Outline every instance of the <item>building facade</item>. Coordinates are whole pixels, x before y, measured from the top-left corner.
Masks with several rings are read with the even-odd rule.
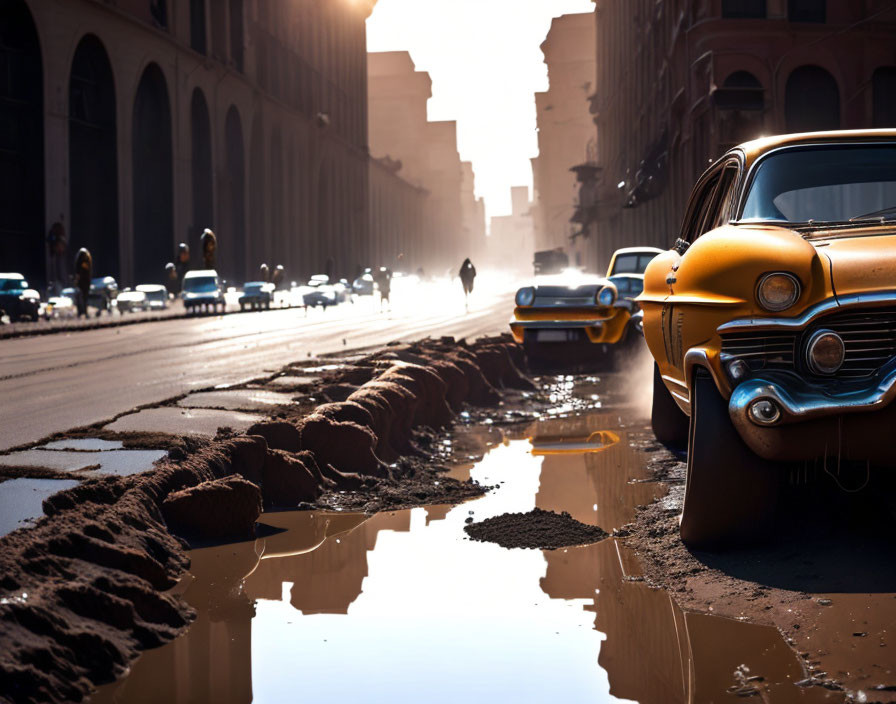
[[[511,272],[532,273],[535,247],[535,228],[531,210],[532,206],[528,186],[516,186],[511,188],[512,211],[510,215],[492,217],[490,221],[490,230],[488,240],[488,251],[486,260],[489,265]]]
[[[427,103],[432,94],[432,82],[428,73],[417,71],[409,52],[382,52],[368,54],[369,117],[371,154],[377,158],[387,158],[400,163],[399,174],[406,180],[428,191],[424,227],[421,233],[420,259],[407,263],[412,268],[423,267],[426,273],[443,274],[459,267],[461,262],[474,248],[473,238],[485,235],[478,221],[480,209],[473,194],[474,174],[461,162],[457,145],[457,124],[452,121],[430,122],[427,117]],[[471,216],[476,221],[466,221]]]
[[[589,100],[594,90],[596,75],[596,27],[593,13],[563,15],[554,19],[549,32],[541,48],[548,71],[549,90],[535,94],[539,153],[532,161],[534,188],[532,213],[535,230],[535,250],[562,248],[569,254],[571,260],[586,266],[592,257],[594,238],[581,236],[582,224],[573,221],[579,199],[579,185],[574,167],[595,159],[596,139],[593,119],[589,109]]]
[[[597,257],[605,265],[615,247],[643,244],[666,248],[674,242],[691,187],[701,172],[730,146],[765,134],[896,125],[896,7],[889,1],[788,0],[596,0],[598,78],[593,106],[597,125],[597,171],[584,175],[583,191],[590,204],[589,222],[596,230]]]
[[[370,238],[378,244],[376,255],[369,265],[376,267],[385,266],[395,271],[407,271],[414,263],[423,259],[425,254],[421,249],[421,234],[424,230],[426,206],[429,194],[426,190],[410,183],[397,175],[401,164],[387,159],[370,159]]]
[[[261,263],[284,264],[291,279],[327,269],[344,276],[375,257],[378,244],[369,238],[369,162],[367,116],[366,21],[376,0],[293,0],[287,3],[249,0],[7,0],[0,10],[0,52],[8,71],[0,88],[2,214],[0,218],[0,269],[21,270],[37,282],[45,281],[49,258],[45,235],[55,223],[65,228],[70,258],[83,245],[93,252],[95,275],[116,275],[124,285],[159,280],[179,241],[191,245],[194,268],[200,264],[199,236],[207,226],[218,234],[218,267],[222,276],[237,282],[254,275]]]

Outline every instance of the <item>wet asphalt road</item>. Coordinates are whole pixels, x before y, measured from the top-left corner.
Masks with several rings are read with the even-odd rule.
[[[108,419],[138,406],[155,403],[188,392],[217,385],[232,384],[274,372],[286,364],[322,354],[386,344],[394,340],[414,340],[429,336],[475,337],[505,332],[512,307],[513,286],[477,291],[466,312],[460,290],[448,282],[420,286],[395,298],[392,312],[381,312],[372,298],[326,310],[276,310],[245,314],[182,319],[0,341],[0,450],[40,440],[50,434]]]

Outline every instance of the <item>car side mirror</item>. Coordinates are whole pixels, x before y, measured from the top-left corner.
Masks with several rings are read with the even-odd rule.
[[[678,238],[675,243],[673,250],[682,255],[687,251],[691,244],[682,238]]]

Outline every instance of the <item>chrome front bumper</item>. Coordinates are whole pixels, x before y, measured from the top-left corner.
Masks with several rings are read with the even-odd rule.
[[[735,387],[729,400],[729,414],[742,439],[758,454],[769,459],[805,459],[832,451],[843,443],[844,427],[864,426],[869,432],[877,426],[877,414],[863,419],[860,414],[887,409],[896,397],[896,359],[892,359],[864,384],[855,383],[827,389],[807,382],[795,374],[768,372],[747,380]],[[772,401],[780,411],[780,416],[774,423],[757,423],[750,415],[750,406],[761,400]],[[890,420],[881,424],[880,434],[886,436]]]

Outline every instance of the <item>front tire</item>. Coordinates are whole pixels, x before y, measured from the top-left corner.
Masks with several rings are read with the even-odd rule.
[[[691,417],[688,450],[686,490],[680,528],[681,540],[690,547],[701,549],[722,549],[740,544],[753,543],[766,537],[772,530],[778,494],[780,473],[774,464],[761,459],[747,447],[735,429],[728,413],[728,405],[717,389],[709,375],[697,370],[691,396]]]
[[[658,441],[665,446],[676,452],[683,452],[687,447],[689,432],[689,418],[679,407],[663,381],[658,365],[654,362],[653,391],[653,397],[651,415],[651,422],[653,431]]]

